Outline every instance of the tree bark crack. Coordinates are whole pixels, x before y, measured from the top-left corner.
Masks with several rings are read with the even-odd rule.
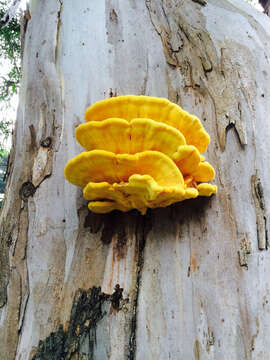
[[[150,211],[148,209],[148,213],[144,216],[139,218],[139,223],[137,227],[136,236],[138,243],[138,254],[137,271],[136,278],[135,293],[133,302],[131,322],[131,327],[129,343],[129,347],[128,360],[134,360],[136,357],[136,350],[137,342],[136,344],[137,321],[137,314],[139,295],[142,273],[144,262],[144,252],[146,241],[147,236],[152,227]]]
[[[268,227],[267,214],[265,204],[264,193],[261,181],[257,174],[257,170],[255,174],[251,176],[251,190],[255,207],[256,217],[257,230],[257,234],[258,246],[259,250],[268,250]]]
[[[59,9],[57,13],[57,24],[56,39],[55,56],[55,64],[57,64],[58,60],[59,51],[60,45],[60,29],[62,24],[61,15],[63,8],[63,0],[58,0],[59,4]]]

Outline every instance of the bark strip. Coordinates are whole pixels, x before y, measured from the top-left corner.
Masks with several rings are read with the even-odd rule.
[[[251,190],[255,207],[256,217],[257,230],[257,234],[258,246],[259,250],[267,250],[268,248],[268,230],[267,215],[265,205],[264,193],[262,185],[260,179],[257,175],[257,173],[251,176]]]

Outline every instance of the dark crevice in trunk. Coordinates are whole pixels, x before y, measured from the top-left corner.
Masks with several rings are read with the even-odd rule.
[[[270,0],[259,0],[259,2],[264,9],[265,13],[269,16],[270,16]]]
[[[9,243],[12,242],[11,234],[7,233],[7,232],[4,225],[1,230],[0,233],[0,246],[1,250],[0,257],[0,308],[4,306],[6,304],[7,298],[7,288],[10,270],[9,269],[8,253],[9,247]]]
[[[262,184],[260,179],[258,176],[258,171],[256,170],[255,174],[251,176],[251,190],[255,207],[256,216],[257,236],[258,246],[259,250],[268,250],[268,223],[267,218],[268,220],[267,212],[265,204],[264,192]]]
[[[144,250],[147,236],[152,227],[150,208],[145,216],[140,216],[137,226],[136,232],[136,236],[138,244],[138,254],[137,271],[136,280],[135,293],[132,311],[131,326],[130,332],[129,347],[128,360],[134,360],[136,357],[136,340],[137,318],[138,300],[142,274],[142,272],[144,261]]]

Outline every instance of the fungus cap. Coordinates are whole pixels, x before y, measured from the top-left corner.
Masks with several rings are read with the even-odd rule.
[[[120,118],[111,118],[100,122],[96,121],[81,124],[76,130],[75,134],[78,141],[86,150],[100,149],[118,154],[133,154],[149,150],[159,151],[173,159],[183,175],[198,171],[198,169],[201,159],[200,153],[196,147],[192,145],[186,145],[185,139],[180,131],[166,124],[156,122],[150,119],[134,119],[129,122]]]
[[[133,118],[148,118],[158,122],[162,122],[178,129],[184,136],[188,145],[193,145],[197,147],[200,153],[203,153],[207,148],[210,142],[210,138],[197,117],[190,114],[177,105],[164,98],[151,97],[145,96],[126,95],[102,100],[89,107],[85,113],[85,121],[102,121],[109,118],[119,117],[125,119],[130,122]]]
[[[206,150],[210,140],[199,119],[180,108],[166,99],[141,96],[128,95],[101,101],[88,108],[85,114],[86,123],[76,127],[76,137],[78,141],[87,151],[78,155],[67,163],[65,169],[65,176],[68,181],[84,188],[83,192],[84,196],[89,201],[89,210],[98,213],[106,213],[113,210],[128,211],[135,208],[144,214],[148,208],[164,207],[183,200],[200,196],[210,196],[217,192],[217,186],[205,182],[214,178],[215,172],[212,166],[207,162],[201,153]]]
[[[110,118],[102,121],[93,121],[79,125],[76,129],[75,135],[78,142],[87,150],[100,149],[110,151],[116,153],[116,154],[121,153],[133,154],[147,150],[154,150],[162,152],[171,157],[180,145],[185,145],[186,143],[185,138],[181,132],[173,127],[163,123],[157,122],[151,119],[140,118],[129,121],[119,118]]]
[[[197,184],[197,189],[199,193],[199,196],[204,196],[208,197],[212,195],[217,193],[217,187],[218,186],[207,183],[202,183],[198,185]]]
[[[88,152],[84,152],[67,162],[65,169],[65,176],[68,181],[75,185],[83,187],[90,182],[101,182],[105,181],[111,184],[116,183],[124,182],[128,181],[129,177],[134,174],[149,175],[160,185],[171,186],[184,186],[184,182],[182,174],[175,164],[169,157],[158,151],[146,151],[135,154],[114,154],[114,153],[102,150],[93,150]]]
[[[104,213],[111,211],[113,209],[117,209],[123,211],[128,211],[134,208],[138,209],[143,215],[148,208],[164,207],[183,200],[198,197],[198,190],[194,188],[185,188],[181,186],[160,186],[150,175],[141,175],[135,174],[130,177],[126,183],[118,184],[119,183],[110,184],[106,182],[98,183],[89,182],[86,186],[83,191],[85,199],[90,200],[89,209],[95,212]]]

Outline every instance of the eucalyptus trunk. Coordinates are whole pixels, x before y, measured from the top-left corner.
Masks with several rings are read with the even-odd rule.
[[[270,19],[239,0],[124,0],[37,1],[31,0],[24,27],[23,72],[14,142],[9,164],[9,174],[5,200],[0,217],[0,350],[4,360],[89,359],[97,360],[110,359],[164,360],[241,359],[270,360],[270,258],[268,252],[270,189],[270,150],[269,146],[270,128],[269,66],[270,48]],[[166,208],[149,210],[144,217],[137,212],[98,215],[89,212],[81,190],[66,181],[63,176],[65,163],[82,150],[74,138],[75,127],[83,121],[85,108],[97,101],[111,96],[125,94],[148,95],[168,98],[199,117],[212,138],[206,157],[216,170],[215,182],[219,188],[217,196],[186,201]]]

